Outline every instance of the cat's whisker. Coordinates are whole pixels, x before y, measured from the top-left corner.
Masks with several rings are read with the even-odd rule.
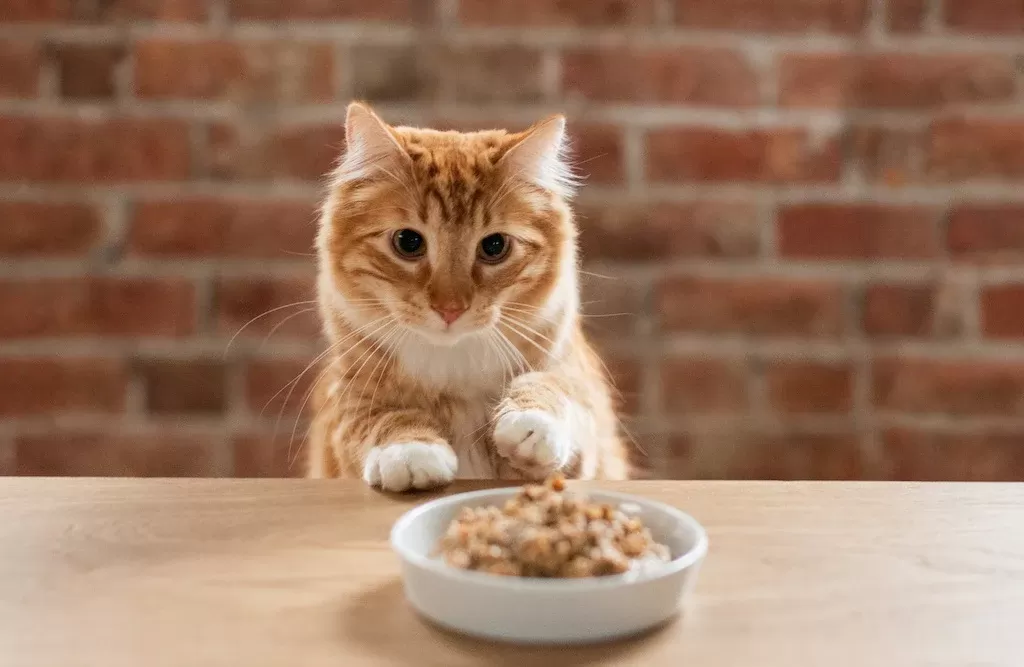
[[[294,318],[311,312],[315,312],[316,308],[307,308],[288,315],[275,325],[263,339],[259,347],[260,350],[280,328],[289,321]]]
[[[500,347],[500,339],[494,334],[497,333],[493,330],[488,333],[488,341],[489,345],[488,349],[492,350],[496,355],[502,364],[502,381],[503,385],[509,381],[514,375],[514,370],[507,356],[507,352]]]
[[[306,393],[298,412],[299,416],[303,413],[305,406],[316,387],[323,378],[327,370],[344,357],[344,353],[325,369]],[[394,323],[394,318],[389,316],[382,328],[389,326],[395,327],[399,325]],[[292,428],[292,434],[289,443],[289,454],[291,451],[292,442],[294,439],[298,421]],[[364,340],[368,337],[378,333],[381,329],[376,329],[362,339]],[[388,329],[384,335],[387,335],[392,329]],[[380,344],[380,339],[374,342],[378,345]]]
[[[558,320],[554,318],[541,315],[538,311],[522,309],[514,307],[511,307],[506,304],[502,306],[502,311],[508,312],[535,318],[548,323],[557,323]]]
[[[351,332],[340,340],[329,346],[312,360],[301,373],[275,393],[264,406],[260,414],[262,417],[263,412],[281,393],[301,380],[302,376],[312,368],[317,363],[329,354],[337,349],[350,339],[366,329],[386,319],[387,315],[356,329]],[[287,397],[284,404],[287,405]]]
[[[370,372],[367,382],[372,379],[383,362],[384,366],[377,378],[377,382],[372,393],[367,412],[367,417],[372,416],[372,412],[377,392],[390,364],[394,348],[401,340],[406,335],[408,330],[402,327],[396,327],[387,340],[387,346],[383,351],[381,358]]]
[[[621,280],[621,277],[617,276],[610,276],[593,272],[582,270],[578,270],[579,275],[585,275],[594,277],[602,279],[613,280]]]
[[[361,356],[352,363],[351,367],[360,364],[354,373],[351,373],[351,379],[348,381],[344,391],[338,398],[336,402],[340,409],[344,409],[345,401],[349,399],[354,390],[356,383],[356,379],[362,375],[362,371],[372,358],[376,351],[382,347],[383,343],[391,333],[400,326],[396,321],[375,340],[373,345],[365,351]],[[360,395],[365,392],[369,379],[367,379],[361,391]]]
[[[319,409],[317,413],[307,427],[302,439],[299,444],[295,456],[289,465],[292,465],[297,459],[309,437],[310,432],[314,424],[316,419],[319,418],[320,413],[328,407],[328,403],[326,401]],[[382,341],[386,339],[396,328],[389,329],[387,333],[381,339]],[[289,457],[292,443],[290,441],[289,446]],[[332,367],[335,363],[331,363],[328,368]],[[294,428],[292,437],[294,438]],[[316,382],[319,383],[320,379]],[[308,400],[308,394],[307,397]]]
[[[541,345],[531,337],[522,331],[513,323],[507,320],[503,320],[503,323],[514,333],[529,343],[542,353],[546,357],[550,357],[550,351]]]
[[[532,368],[521,351],[512,343],[504,333],[499,330],[497,332],[507,349],[515,356],[517,365],[519,366],[521,371],[525,371],[532,370]]]
[[[505,315],[506,320],[516,324],[524,330],[530,333],[553,346],[557,343],[547,336],[538,331],[525,322],[511,315]]]
[[[280,423],[295,387],[306,373],[329,354],[337,350],[346,342],[354,336],[358,336],[363,331],[388,318],[380,318],[351,332],[336,343],[330,346],[314,358],[294,379],[279,390],[268,400],[260,414],[287,388],[288,392],[279,409],[273,433],[276,438]],[[296,423],[293,427],[293,435],[305,407],[305,402],[334,366],[339,363],[352,348],[348,349],[323,367],[307,391],[301,407],[296,416]],[[289,440],[288,457],[291,457],[292,440]],[[385,321],[383,327],[389,323]]]
[[[311,300],[307,300],[284,305],[273,308],[253,318],[240,327],[228,342],[225,348],[225,358],[234,341],[245,329],[257,321],[269,315],[284,309],[315,304],[318,302]]]

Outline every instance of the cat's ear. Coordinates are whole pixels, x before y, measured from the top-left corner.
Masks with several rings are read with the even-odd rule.
[[[567,142],[564,116],[556,115],[541,121],[519,135],[501,157],[498,163],[501,168],[505,169],[509,178],[520,178],[567,198],[572,196],[579,183],[567,159]]]
[[[356,101],[348,106],[346,120],[346,151],[335,173],[337,181],[349,181],[367,177],[372,174],[376,165],[386,170],[412,161],[399,143],[392,129],[367,106]]]

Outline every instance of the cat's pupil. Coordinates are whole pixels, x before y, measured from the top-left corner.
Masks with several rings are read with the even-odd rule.
[[[418,232],[408,229],[403,229],[398,232],[395,237],[395,243],[399,250],[404,253],[410,255],[414,255],[421,251],[423,244],[423,238]]]
[[[484,255],[488,257],[498,257],[503,253],[506,241],[502,234],[493,234],[483,239],[481,243],[481,249]]]

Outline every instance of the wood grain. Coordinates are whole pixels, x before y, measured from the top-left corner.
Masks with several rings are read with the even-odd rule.
[[[518,648],[464,639],[426,626],[404,605],[396,560],[387,546],[388,529],[400,513],[425,497],[390,498],[353,483],[288,480],[125,480],[0,479],[0,664],[21,667],[123,666],[386,665],[697,665],[950,667],[1020,665],[1020,628],[1024,622],[1024,485],[636,482],[605,485],[670,502],[692,513],[709,528],[711,548],[694,597],[684,617],[647,637],[611,646],[570,649]]]

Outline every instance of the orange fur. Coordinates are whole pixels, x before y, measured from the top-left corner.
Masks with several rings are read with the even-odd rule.
[[[499,131],[460,133],[387,126],[365,106],[352,104],[347,121],[348,151],[336,172],[323,212],[318,242],[320,268],[319,305],[330,346],[316,392],[307,474],[314,477],[360,477],[374,485],[397,491],[443,485],[455,477],[517,479],[542,477],[557,468],[574,477],[625,479],[628,468],[603,366],[581,332],[578,309],[576,231],[568,201],[572,183],[561,157],[564,120],[555,116],[522,133]],[[392,245],[395,231],[413,229],[426,241],[423,257],[403,259]],[[478,249],[482,238],[500,232],[512,247],[504,261],[492,265]],[[449,325],[441,314],[446,308],[465,311]]]

